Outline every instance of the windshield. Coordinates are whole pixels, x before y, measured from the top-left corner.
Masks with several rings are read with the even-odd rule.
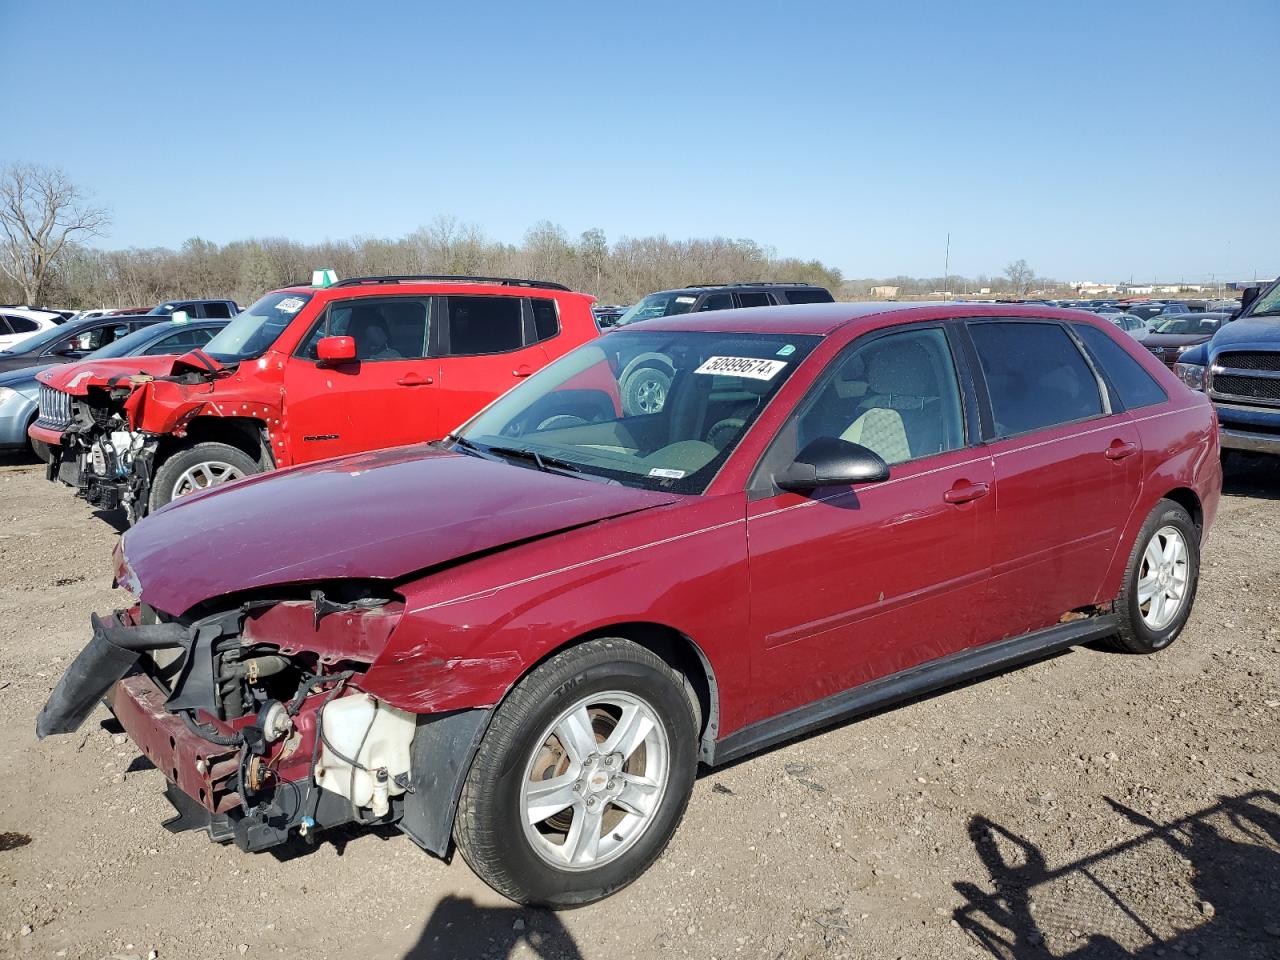
[[[1252,306],[1250,316],[1280,314],[1280,279],[1267,290],[1262,293]]]
[[[690,494],[700,494],[778,390],[819,341],[817,337],[733,333],[636,331],[616,333],[582,346],[500,398],[461,429],[455,449],[537,467],[641,487]]]
[[[619,327],[643,320],[664,316],[674,315],[690,312],[698,297],[693,294],[671,292],[652,294],[647,296],[624,312],[615,325]]]
[[[1198,317],[1194,315],[1181,315],[1162,321],[1155,329],[1155,333],[1181,335],[1212,334],[1221,324],[1221,318],[1213,317]]]
[[[312,293],[274,292],[263,297],[238,315],[211,339],[204,348],[204,352],[224,365],[256,358],[266,351],[312,297]]]

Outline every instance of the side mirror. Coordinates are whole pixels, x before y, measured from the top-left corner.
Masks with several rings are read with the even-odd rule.
[[[356,361],[356,345],[353,337],[347,336],[331,336],[320,339],[317,344],[317,358],[320,364],[330,366]]]
[[[807,445],[786,469],[774,477],[775,485],[787,491],[802,493],[830,486],[845,486],[855,483],[882,482],[890,477],[889,465],[875,452],[861,445],[832,437],[819,437]]]
[[[1253,302],[1257,300],[1261,292],[1261,286],[1251,286],[1244,289],[1242,293],[1241,302],[1239,313],[1247,311]]]

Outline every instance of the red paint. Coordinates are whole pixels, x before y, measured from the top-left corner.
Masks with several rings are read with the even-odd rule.
[[[1191,392],[1138,344],[1092,316],[1025,306],[832,305],[689,314],[636,326],[675,329],[789,331],[826,337],[779,392],[703,496],[675,496],[594,483],[417,447],[326,462],[192,496],[146,519],[125,536],[124,549],[147,602],[174,615],[203,600],[262,587],[343,577],[383,579],[404,601],[398,620],[383,641],[351,640],[351,659],[373,661],[357,685],[403,710],[431,712],[495,704],[536,662],[587,634],[627,633],[636,624],[656,625],[689,638],[712,668],[719,700],[715,737],[851,686],[965,648],[1054,623],[1067,611],[1114,599],[1138,529],[1158,499],[1177,489],[1191,490],[1201,505],[1206,531],[1214,519],[1221,483],[1216,426],[1207,398]],[[1170,398],[1162,404],[958,450],[893,467],[890,480],[808,497],[786,493],[749,501],[745,485],[763,451],[823,368],[856,338],[886,326],[969,316],[1068,318],[1102,328],[1159,381]],[[294,622],[298,647],[307,650],[306,625]],[[331,637],[324,650],[341,653]]]
[[[180,383],[158,379],[139,385],[125,403],[132,429],[154,434],[184,436],[195,418],[238,417],[266,430],[275,466],[288,466],[345,454],[440,438],[531,373],[600,334],[589,309],[594,299],[582,293],[477,283],[368,283],[352,287],[287,289],[312,296],[262,356],[220,373],[212,382]],[[372,297],[449,295],[547,298],[556,301],[561,331],[554,337],[509,353],[481,356],[440,356],[372,362],[347,361],[345,348],[320,363],[293,354],[329,303]],[[60,390],[84,395],[90,387],[105,387],[115,368],[98,364],[124,364],[134,370],[148,360],[161,361],[144,368],[157,377],[202,368],[199,364],[166,358],[120,361],[89,361],[74,367],[95,374],[70,389],[72,378],[61,368],[38,375],[41,382]],[[61,435],[33,428],[32,436],[59,445]],[[324,350],[339,350],[337,343],[329,343]],[[351,340],[334,336],[324,341]]]

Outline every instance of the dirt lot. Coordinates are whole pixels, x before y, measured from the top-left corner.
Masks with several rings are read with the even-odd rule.
[[[1280,471],[1258,459],[1237,465],[1206,552],[1200,596],[1192,622],[1175,647],[1152,659],[1085,649],[817,735],[702,776],[670,850],[636,885],[607,902],[561,915],[518,909],[488,891],[458,858],[450,866],[428,857],[397,833],[340,835],[285,860],[212,845],[199,834],[168,835],[161,775],[95,717],[78,735],[36,742],[33,717],[67,662],[85,642],[88,612],[112,608],[108,558],[117,530],[29,464],[0,460],[0,955],[20,957],[329,957],[407,958],[448,957],[868,957],[1280,957],[1280,506]]]

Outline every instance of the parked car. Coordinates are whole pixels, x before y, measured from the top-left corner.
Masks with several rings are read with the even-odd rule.
[[[623,305],[594,305],[592,311],[598,326],[602,329],[614,326],[623,314],[629,309]]]
[[[93,621],[94,638],[60,681],[37,722],[40,736],[74,731],[104,695],[120,724],[165,776],[183,825],[255,851],[340,823],[394,823],[426,850],[445,856],[453,844],[487,884],[516,901],[571,907],[607,896],[633,880],[661,853],[680,821],[700,761],[714,766],[866,711],[1080,644],[1107,639],[1126,652],[1152,653],[1172,644],[1189,616],[1199,576],[1199,544],[1214,520],[1222,480],[1211,404],[1108,323],[1081,313],[1026,306],[833,304],[681,315],[636,325],[585,344],[500,398],[441,443],[350,456],[228,485],[171,503],[125,533],[115,556],[115,579],[139,604]],[[675,371],[668,400],[655,414],[627,415],[620,410],[625,356],[661,352]]]
[[[61,481],[104,510],[124,506],[131,520],[197,489],[272,469],[339,455],[441,437],[507,389],[568,350],[599,335],[589,309],[591,298],[556,284],[523,280],[457,277],[372,277],[347,280],[325,287],[294,286],[270,293],[239,315],[201,351],[177,360],[152,381],[135,384],[54,369],[40,374],[42,415],[29,433],[55,450],[49,478]]]
[[[55,328],[63,322],[61,315],[55,313],[14,308],[0,309],[0,351],[11,350],[38,333]]]
[[[1239,318],[1221,326],[1207,343],[1187,349],[1177,360],[1174,371],[1193,390],[1206,393],[1216,409],[1223,449],[1280,455],[1280,278],[1260,293],[1257,287],[1248,289]]]
[[[1126,308],[1126,313],[1145,321],[1149,321],[1162,314],[1185,313],[1190,312],[1185,304],[1173,302],[1168,303],[1156,301],[1132,304]]]
[[[166,301],[153,307],[147,314],[155,316],[171,316],[178,312],[184,312],[191,319],[226,319],[236,316],[240,311],[239,305],[234,300],[220,299],[200,299],[182,300]]]
[[[180,320],[151,323],[87,355],[85,359],[72,365],[79,374],[91,369],[96,377],[126,376],[134,374],[163,372],[168,366],[168,356],[185,353],[204,344],[229,321],[222,320],[189,321]],[[47,444],[28,435],[29,428],[36,422],[39,410],[40,384],[36,376],[51,365],[47,363],[0,373],[0,451],[10,452],[29,447],[36,456],[45,461],[49,460],[50,450]],[[121,358],[131,358],[122,363]]]
[[[81,310],[67,319],[71,321],[79,320],[92,319],[100,317],[136,314],[145,314],[149,312],[149,307],[132,307],[130,308],[93,308]]]
[[[113,316],[83,320],[73,320],[39,332],[15,346],[0,352],[0,373],[37,365],[65,364],[83,359],[92,352],[144,326],[165,321],[165,316]]]
[[[726,309],[791,304],[832,302],[834,298],[825,288],[805,283],[744,282],[720,285],[697,285],[674,290],[663,291],[647,295],[621,315],[613,326],[619,328],[643,320],[659,317]]]
[[[1165,315],[1156,318],[1151,330],[1143,340],[1143,345],[1170,368],[1185,351],[1196,345],[1207,342],[1223,324],[1230,320],[1230,314],[1201,312]]]

